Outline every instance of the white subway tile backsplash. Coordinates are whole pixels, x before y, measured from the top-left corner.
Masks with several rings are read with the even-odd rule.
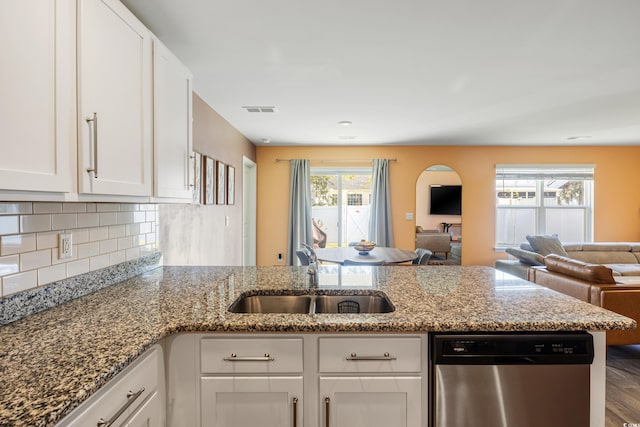
[[[93,256],[99,255],[100,251],[100,247],[99,242],[89,242],[91,243],[79,244],[77,250],[79,259],[92,257]]]
[[[84,203],[63,203],[62,208],[62,212],[65,213],[83,213],[87,212],[87,205]]]
[[[118,203],[48,202],[0,202],[0,297],[92,271],[145,256],[158,250],[157,206],[153,204]],[[58,249],[60,232],[72,234],[72,258],[59,259]]]
[[[42,268],[38,270],[38,285],[40,286],[60,280],[65,279],[66,277],[66,264],[60,264],[54,266]]]
[[[100,214],[96,213],[88,213],[84,214],[77,214],[77,224],[78,228],[95,227],[100,226]]]
[[[77,227],[77,214],[52,214],[52,230],[61,230],[75,228]]]
[[[109,254],[106,254],[97,256],[90,258],[90,271],[94,271],[103,268],[107,267],[110,265],[110,261]]]
[[[20,270],[25,271],[32,270],[53,265],[52,264],[51,249],[45,249],[45,250],[23,253],[20,254]]]
[[[20,233],[27,233],[45,231],[51,231],[51,215],[47,214],[48,215],[20,215]]]
[[[118,216],[118,212],[105,212],[103,213],[99,213],[100,219],[100,225],[102,226],[115,225],[119,222],[117,220]]]
[[[129,236],[136,235],[140,234],[140,224],[127,224],[126,227],[126,235]]]
[[[62,213],[62,203],[35,202],[33,205],[33,214],[47,214]]]
[[[101,227],[97,228],[93,228],[89,230],[89,239],[91,242],[105,240],[109,238],[109,227]]]
[[[118,225],[114,226],[109,226],[109,238],[120,238],[126,236],[126,225]]]
[[[70,262],[66,263],[67,271],[67,277],[71,277],[90,272],[90,262],[89,258]]]
[[[136,223],[140,223],[145,222],[146,216],[145,212],[139,211],[133,213],[133,222]]]
[[[12,274],[19,272],[19,255],[12,255],[8,256],[0,257],[0,277]]]
[[[38,250],[54,248],[58,248],[58,237],[59,231],[53,231],[51,232],[44,232],[36,233],[36,245]]]
[[[134,212],[119,212],[117,215],[117,223],[120,224],[126,224],[133,223]]]
[[[33,204],[30,202],[0,202],[0,215],[17,214],[29,214],[33,213]]]
[[[144,234],[152,232],[151,223],[141,223],[139,229],[139,233]]]
[[[140,252],[139,247],[132,247],[134,248],[127,249],[126,252],[126,256],[127,260],[132,260],[136,259],[140,257]]]
[[[19,233],[19,216],[0,216],[0,235],[15,234]]]
[[[24,252],[36,251],[36,234],[19,234],[21,235],[0,236],[0,255],[4,256]]]
[[[118,250],[128,249],[132,247],[133,247],[133,240],[132,236],[124,236],[126,237],[118,238],[117,241]]]
[[[110,260],[110,265],[113,265],[121,263],[126,261],[126,251],[119,251],[117,252],[113,252],[109,254]]]
[[[72,243],[75,244],[80,244],[89,242],[89,229],[84,228],[82,229],[67,230],[68,233],[69,231],[72,235]]]
[[[15,293],[23,291],[29,289],[37,287],[38,283],[38,275],[36,269],[31,271],[25,272],[10,276],[6,276],[2,278],[2,287],[3,289],[2,293],[4,297],[5,296]]]
[[[117,212],[121,210],[120,208],[120,204],[116,203],[98,203],[96,204],[97,208],[97,212]]]
[[[101,241],[99,242],[100,246],[100,254],[103,254],[117,251],[118,249],[117,243],[117,239],[109,239],[111,240],[107,240]]]

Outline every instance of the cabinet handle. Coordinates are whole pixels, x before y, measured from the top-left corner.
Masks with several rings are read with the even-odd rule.
[[[264,356],[249,356],[241,357],[234,353],[233,353],[228,357],[224,357],[222,360],[232,362],[260,362],[258,361],[271,362],[276,360],[272,357],[267,353],[265,353]]]
[[[134,393],[130,390],[127,394],[127,401],[107,422],[102,418],[99,419],[97,423],[97,427],[109,427],[113,425],[117,420],[145,390],[143,386],[138,392]]]
[[[346,357],[347,362],[348,361],[386,361],[397,360],[397,358],[393,356],[392,356],[387,352],[385,352],[383,356],[359,356],[358,357],[356,353],[351,353],[350,356]]]
[[[86,171],[90,173],[90,172],[94,172],[94,178],[98,179],[98,120],[97,113],[94,112],[92,118],[86,118],[87,123],[92,122],[93,126],[92,128],[93,130],[92,134],[93,144],[93,167],[87,168]]]
[[[298,398],[294,397],[292,400],[293,404],[293,427],[297,427],[297,410]]]
[[[325,397],[325,427],[330,427],[330,399],[329,397]]]

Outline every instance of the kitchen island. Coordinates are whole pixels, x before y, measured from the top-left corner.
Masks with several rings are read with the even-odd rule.
[[[371,289],[384,292],[395,306],[395,312],[379,314],[243,314],[227,312],[229,305],[244,291],[293,292],[308,292],[307,269],[299,267],[160,267],[142,275],[40,313],[32,315],[0,328],[0,426],[37,426],[54,425],[134,361],[149,348],[165,338],[184,332],[213,333],[341,333],[416,334],[451,331],[596,331],[629,329],[636,326],[633,320],[486,267],[428,267],[353,267],[321,266],[319,289]]]

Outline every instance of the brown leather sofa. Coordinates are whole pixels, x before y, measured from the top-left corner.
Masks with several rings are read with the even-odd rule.
[[[429,250],[434,254],[443,253],[446,259],[447,259],[451,250],[451,236],[447,233],[442,233],[436,230],[432,231],[427,231],[417,232],[415,238],[415,247]]]
[[[545,266],[532,267],[528,269],[528,275],[527,279],[535,283],[626,316],[633,319],[640,324],[640,285],[628,285],[616,283],[615,277],[611,268],[598,264],[593,264],[570,258],[554,255],[547,255],[544,259]],[[640,344],[640,327],[633,330],[621,331],[606,331],[607,345],[617,345]]]

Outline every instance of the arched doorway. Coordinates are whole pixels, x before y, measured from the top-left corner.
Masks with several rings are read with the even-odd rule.
[[[434,254],[430,263],[461,264],[462,225],[461,220],[462,207],[461,202],[462,183],[459,174],[453,169],[445,165],[433,165],[426,168],[419,176],[416,183],[416,246],[431,250]]]

